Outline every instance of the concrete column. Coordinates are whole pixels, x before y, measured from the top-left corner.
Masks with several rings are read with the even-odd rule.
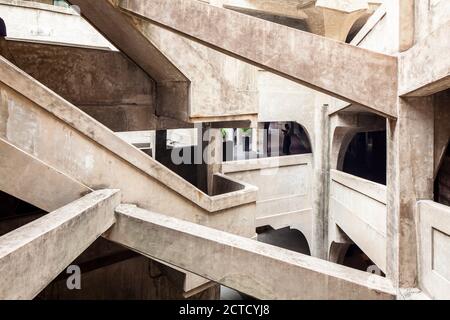
[[[221,171],[221,166],[223,158],[223,152],[222,154],[223,145],[223,141],[222,134],[220,129],[212,128],[209,126],[205,126],[205,139],[207,143],[207,146],[204,151],[204,159],[206,163],[207,167],[207,186],[208,194],[212,195],[213,191],[213,178],[214,174]]]
[[[152,152],[152,153],[151,157],[156,160],[156,153],[155,155],[156,149],[156,132],[158,131],[153,131],[153,129],[150,133],[150,138],[149,136],[150,141],[150,145]]]
[[[434,109],[431,97],[405,100],[401,98],[398,104],[399,116],[397,120],[387,119],[387,130],[387,210],[387,276],[392,279],[394,286],[408,288],[417,286],[417,249],[415,208],[416,201],[424,199],[432,199],[433,194],[434,130]]]
[[[268,134],[265,123],[258,123],[257,129],[258,133],[257,144],[257,151],[261,156],[262,157],[267,157],[267,156]]]
[[[258,151],[258,147],[259,135],[258,126],[252,128],[252,137],[251,146],[251,150],[257,153]]]
[[[329,128],[328,105],[325,104],[315,110],[314,128],[315,134],[313,153],[313,190],[312,194],[313,206],[312,247],[311,254],[316,257],[326,259],[327,251],[327,232],[328,228],[327,219],[328,195],[329,163],[328,159],[329,155]]]

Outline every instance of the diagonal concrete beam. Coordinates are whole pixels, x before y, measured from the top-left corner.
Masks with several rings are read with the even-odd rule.
[[[119,11],[113,4],[114,0],[70,0],[67,2],[80,7],[81,15],[89,22],[103,35],[123,53],[126,55],[156,81],[158,97],[156,102],[161,115],[167,115],[163,112],[168,111],[167,116],[171,116],[170,110],[175,106],[187,113],[189,102],[189,93],[190,81],[160,50],[136,28],[131,18]],[[184,121],[188,120],[185,115],[181,115],[176,119]]]
[[[130,248],[147,256],[161,260],[257,298],[264,299],[394,299],[395,293],[389,280],[375,275],[359,271],[256,241],[174,218],[140,209],[132,205],[120,205],[116,210],[117,224],[105,234],[108,239]]]
[[[390,117],[396,117],[397,89],[397,58],[374,52],[335,41],[267,21],[191,0],[150,0],[146,1],[132,0],[122,0],[118,2],[122,9],[175,32],[242,60],[346,101],[369,107],[377,112]]]
[[[404,97],[414,97],[427,96],[444,90],[450,88],[450,57],[448,53],[450,52],[450,20],[432,33],[425,39],[401,55],[399,62],[399,94]]]
[[[4,139],[0,138],[0,190],[29,203],[45,211],[50,212],[82,197],[83,195],[93,190],[52,167],[48,165],[31,155],[17,148]]]
[[[120,190],[102,190],[96,191],[20,228],[15,230],[0,238],[0,299],[32,299],[42,290],[99,237],[114,224],[114,209],[120,202]]]

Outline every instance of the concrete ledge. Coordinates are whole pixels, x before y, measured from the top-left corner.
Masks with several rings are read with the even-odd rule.
[[[99,237],[114,224],[114,209],[120,202],[120,193],[117,189],[96,191],[20,228],[15,230],[0,238],[0,299],[32,299],[42,290]]]
[[[121,244],[149,257],[156,258],[257,298],[264,299],[395,299],[395,292],[390,281],[384,278],[276,247],[245,238],[177,219],[140,209],[131,205],[121,205],[116,210],[117,223],[106,235],[108,239]]]
[[[306,165],[311,164],[312,160],[312,154],[304,154],[300,155],[296,155],[275,157],[271,157],[255,159],[232,161],[222,163],[222,173],[229,173],[262,169],[282,167],[286,166],[301,165]]]
[[[53,12],[57,13],[61,13],[69,15],[79,15],[76,11],[71,8],[67,8],[60,6],[58,6],[42,3],[32,1],[14,0],[0,0],[0,5],[10,6],[41,10]]]
[[[386,186],[364,179],[336,170],[332,169],[330,172],[331,179],[336,182],[356,191],[373,199],[384,204],[388,203],[387,202],[387,190]]]

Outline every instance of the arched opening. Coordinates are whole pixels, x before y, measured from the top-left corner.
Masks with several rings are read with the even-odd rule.
[[[296,122],[283,121],[277,122],[263,122],[258,124],[258,129],[254,128],[245,128],[223,129],[224,144],[223,153],[223,161],[227,161],[275,157],[302,154],[307,154],[312,152],[311,141],[308,132],[303,126]]]
[[[338,168],[345,172],[358,177],[385,185],[386,183],[386,165],[387,153],[386,130],[379,130],[381,131],[360,132],[356,133],[348,145],[344,157],[342,168]]]
[[[308,255],[310,255],[310,248],[307,240],[303,233],[295,229],[287,228],[278,229],[276,230],[269,226],[257,228],[257,233],[258,235],[257,240],[261,242],[273,245],[278,247],[297,252]]]
[[[310,138],[305,128],[296,122],[269,122],[267,128],[267,156],[280,156],[311,153],[312,151]]]
[[[434,183],[434,201],[445,205],[450,206],[450,149],[448,144],[446,150],[442,158]]]

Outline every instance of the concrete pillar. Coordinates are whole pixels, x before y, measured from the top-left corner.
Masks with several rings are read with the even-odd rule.
[[[258,154],[262,157],[267,157],[267,151],[268,137],[268,133],[266,124],[261,122],[262,123],[258,123],[257,129],[258,133],[257,142],[257,150]]]
[[[258,145],[259,135],[258,126],[254,126],[256,127],[252,128],[252,133],[251,131],[252,137],[251,146],[251,150],[257,153],[258,151]]]
[[[152,152],[151,157],[156,160],[156,154],[155,156],[156,146],[156,132],[158,131],[153,131],[153,129],[150,133],[150,138],[149,136],[150,141],[150,145]]]
[[[315,110],[314,128],[315,134],[313,153],[313,190],[312,194],[313,206],[312,247],[311,254],[316,257],[326,259],[327,253],[327,233],[328,227],[327,223],[328,191],[329,167],[329,128],[328,105],[325,104]]]
[[[417,200],[432,199],[433,195],[434,129],[434,109],[431,97],[400,100],[398,106],[399,115],[397,120],[387,119],[387,130],[387,230],[387,276],[392,279],[394,286],[406,288],[417,286],[417,249],[415,207]]]
[[[222,134],[220,129],[212,128],[208,125],[205,128],[204,139],[208,143],[204,151],[204,159],[206,163],[207,167],[207,188],[208,194],[212,195],[213,191],[213,178],[214,174],[221,171],[221,166],[223,158],[223,152],[222,154],[223,144],[223,139]]]

